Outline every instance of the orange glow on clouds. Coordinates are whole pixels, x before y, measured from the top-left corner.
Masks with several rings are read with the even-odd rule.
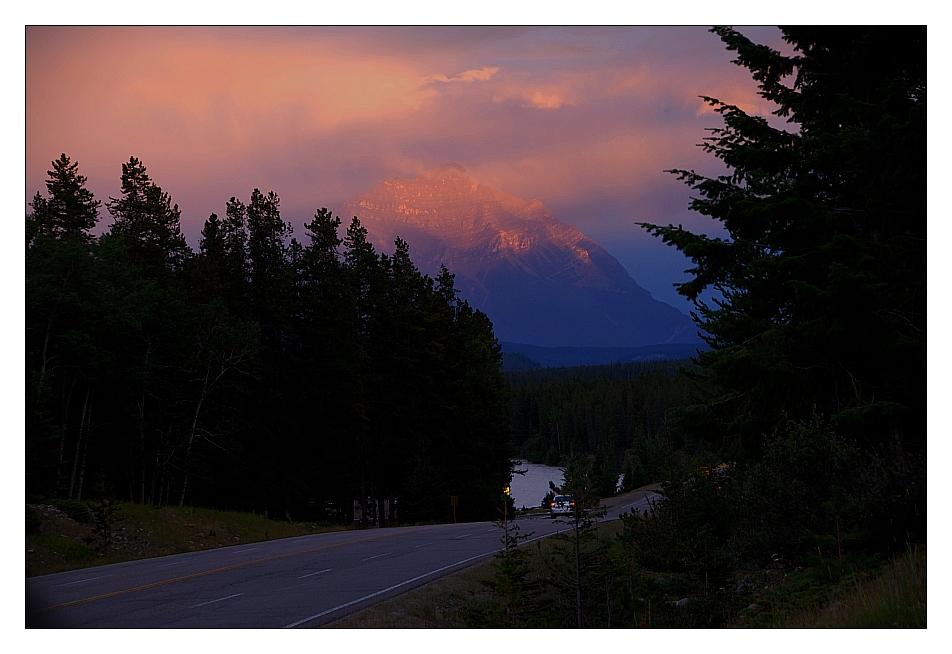
[[[320,205],[336,210],[343,201],[393,177],[409,177],[448,162],[462,163],[472,177],[521,197],[542,199],[563,221],[599,232],[581,207],[600,200],[622,208],[603,229],[639,233],[632,225],[637,209],[671,201],[669,168],[710,167],[709,159],[696,146],[719,121],[697,96],[712,95],[762,116],[770,113],[746,72],[730,64],[731,54],[704,28],[359,28],[27,27],[26,32],[26,198],[42,190],[51,161],[64,152],[79,163],[92,191],[102,200],[118,194],[120,164],[137,155],[183,210],[183,229],[193,245],[208,213],[221,211],[231,195],[247,198],[254,187],[279,193],[285,218],[300,225]],[[662,215],[686,214],[688,189]]]
[[[283,217],[299,227],[321,206],[337,211],[344,201],[394,177],[409,177],[452,161],[463,165],[472,178],[520,197],[541,199],[561,220],[577,226],[617,256],[639,282],[660,299],[679,305],[670,284],[688,267],[683,257],[632,225],[638,220],[696,226],[701,219],[687,211],[690,192],[663,170],[677,167],[712,172],[712,159],[695,146],[721,121],[697,96],[710,95],[766,117],[772,108],[760,99],[748,73],[730,63],[733,56],[704,28],[380,28],[26,27],[26,202],[44,188],[50,162],[65,151],[88,179],[88,187],[103,202],[119,194],[120,165],[132,156],[140,157],[154,179],[182,209],[182,231],[195,247],[205,219],[232,196],[247,199],[254,188],[279,194]],[[776,28],[740,30],[771,47],[782,47]],[[112,222],[103,207],[100,228]]]
[[[444,75],[440,74],[430,76],[424,79],[424,83],[434,82],[453,83],[470,83],[478,81],[487,81],[499,71],[499,67],[484,67],[478,70],[468,70],[453,78],[448,78]]]
[[[643,95],[651,90],[650,75],[645,66],[632,70],[625,68],[604,68],[592,71],[555,72],[546,79],[538,81],[524,76],[513,76],[498,85],[494,91],[493,102],[500,103],[513,101],[523,107],[541,109],[556,109],[566,106],[574,106],[630,94]]]
[[[269,42],[259,44],[228,40],[217,34],[210,38],[197,29],[188,31],[196,37],[184,40],[176,30],[115,28],[103,30],[107,39],[91,38],[63,51],[44,71],[28,69],[27,92],[28,115],[39,117],[48,114],[77,112],[85,118],[84,131],[100,139],[124,141],[134,134],[138,147],[242,149],[271,138],[307,136],[348,124],[417,108],[427,95],[418,89],[419,74],[407,65],[384,57],[356,57],[319,43],[312,44]],[[27,135],[29,141],[44,145],[66,135],[37,120],[38,132]],[[73,101],[68,109],[57,100],[64,95]]]

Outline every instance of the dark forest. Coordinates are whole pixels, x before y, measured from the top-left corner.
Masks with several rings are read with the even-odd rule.
[[[77,165],[64,155],[52,163],[45,197],[37,192],[27,219],[26,296],[26,487],[29,495],[85,499],[98,487],[126,501],[159,505],[191,504],[310,519],[353,515],[353,500],[379,505],[382,520],[385,501],[400,496],[401,521],[446,519],[449,495],[458,496],[460,519],[489,518],[509,475],[508,388],[500,370],[501,354],[487,317],[456,297],[452,274],[445,270],[434,280],[420,273],[410,260],[407,243],[400,241],[393,256],[377,255],[356,219],[340,239],[340,220],[322,208],[306,226],[307,244],[300,243],[280,214],[279,197],[254,190],[248,202],[230,198],[223,219],[213,214],[206,220],[198,253],[193,253],[181,235],[178,208],[135,157],[122,166],[122,194],[105,202],[113,222],[99,238],[92,236],[101,203],[87,190]],[[372,506],[363,506],[362,518],[375,514]]]

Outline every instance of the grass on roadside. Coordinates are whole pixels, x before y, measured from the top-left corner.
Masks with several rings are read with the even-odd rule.
[[[451,628],[458,629],[470,627],[469,612],[475,607],[489,603],[492,599],[492,594],[485,582],[491,579],[494,573],[491,560],[454,574],[437,579],[426,585],[342,618],[327,625],[330,628],[341,628],[345,629],[364,628],[392,629],[401,628]]]
[[[761,628],[926,628],[926,546],[920,545],[869,571],[845,577],[837,586],[812,583],[807,573],[794,573],[767,590],[762,597],[755,599],[756,610],[741,610],[734,625]],[[496,599],[486,582],[493,579],[495,572],[493,560],[489,559],[468,569],[443,578],[387,601],[337,620],[327,626],[334,628],[470,628]],[[551,556],[554,544],[547,539],[531,545],[534,565],[538,565],[541,555]],[[608,539],[619,529],[618,523],[607,523],[599,527]],[[663,574],[657,573],[651,576],[662,587],[666,585]]]
[[[886,565],[852,583],[836,588],[824,601],[816,602],[785,615],[777,616],[772,627],[832,628],[926,628],[926,545],[921,545],[895,557]]]
[[[276,522],[260,515],[187,507],[154,507],[122,503],[115,515],[113,546],[106,556],[91,523],[71,519],[66,510],[47,504],[31,505],[27,512],[26,576],[32,576],[111,563],[280,538],[346,529],[336,524]],[[742,609],[733,625],[750,627],[811,628],[926,628],[926,546],[922,544],[897,556],[884,565],[873,562],[842,578],[838,585],[820,581],[808,570],[801,572],[770,571],[784,578],[752,601],[756,609]],[[479,564],[332,623],[337,628],[465,628],[481,623],[495,599],[487,583],[496,575],[492,558]],[[544,556],[551,559],[555,545],[549,538],[527,546],[531,548],[535,569]],[[600,538],[611,540],[620,527],[618,522],[599,524]],[[652,574],[653,582],[664,588],[664,574]],[[82,518],[82,512],[67,506],[70,513]]]
[[[498,600],[488,585],[496,576],[496,558],[490,557],[466,569],[438,579],[426,585],[344,617],[328,624],[328,628],[374,628],[385,629],[408,628],[470,628],[483,626],[494,609],[493,604]],[[535,571],[546,567],[543,561],[558,556],[558,543],[551,537],[522,546],[529,550],[530,563]],[[612,540],[621,527],[617,520],[598,524],[599,539]],[[531,526],[523,525],[525,535],[531,535]]]
[[[103,552],[101,535],[95,532],[94,525],[74,510],[66,511],[51,503],[30,505],[26,538],[26,577],[107,564],[287,537],[342,530],[347,527],[322,523],[298,523],[271,520],[261,515],[190,507],[158,507],[125,503],[119,504],[112,527],[113,541],[107,553]]]

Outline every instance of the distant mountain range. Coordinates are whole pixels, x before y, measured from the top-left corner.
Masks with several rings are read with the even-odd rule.
[[[543,347],[517,343],[501,342],[504,357],[503,370],[522,370],[549,367],[568,367],[625,363],[688,359],[696,356],[698,350],[708,350],[707,344],[664,344],[635,347]]]
[[[549,347],[631,347],[660,344],[700,344],[696,327],[690,318],[675,308],[656,300],[635,282],[616,259],[576,228],[560,222],[539,200],[524,200],[471,180],[460,165],[451,164],[413,180],[398,179],[386,181],[365,194],[346,202],[340,214],[347,220],[356,215],[378,251],[393,253],[396,236],[409,242],[411,259],[425,273],[435,277],[442,262],[455,276],[460,295],[491,318],[497,338],[503,341]]]

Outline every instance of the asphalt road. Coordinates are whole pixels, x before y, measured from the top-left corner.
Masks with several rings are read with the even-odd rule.
[[[316,627],[459,570],[488,557],[501,549],[501,530],[492,523],[484,522],[328,533],[270,541],[110,565],[26,579],[26,626],[44,628],[279,628]],[[535,540],[567,529],[569,525],[543,517],[520,518],[520,531]],[[633,508],[644,511],[653,493],[642,492],[614,499],[604,519],[612,519]]]

